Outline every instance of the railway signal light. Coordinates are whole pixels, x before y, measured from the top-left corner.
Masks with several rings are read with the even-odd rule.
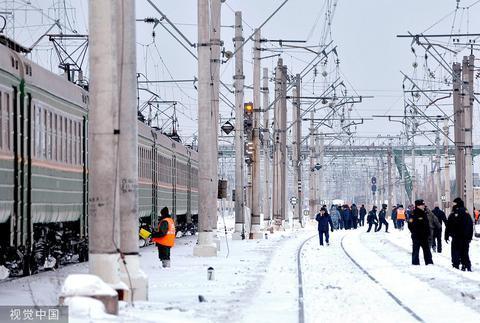
[[[253,103],[249,102],[248,103],[244,103],[244,130],[246,133],[250,133],[253,129],[253,114],[254,108]]]

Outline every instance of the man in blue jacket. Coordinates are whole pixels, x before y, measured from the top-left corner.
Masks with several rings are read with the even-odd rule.
[[[316,215],[316,220],[318,223],[318,229],[319,233],[320,245],[323,246],[323,235],[325,235],[325,240],[328,246],[329,244],[329,225],[332,232],[334,231],[333,226],[332,220],[325,207],[322,207],[320,211],[321,212]]]

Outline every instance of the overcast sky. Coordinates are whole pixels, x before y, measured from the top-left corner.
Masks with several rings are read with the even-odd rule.
[[[439,67],[431,55],[425,60],[425,51],[415,45],[416,55],[411,52],[411,40],[395,38],[397,34],[418,33],[438,34],[480,32],[480,22],[476,18],[480,13],[480,2],[473,0],[460,0],[457,8],[457,0],[356,0],[289,0],[285,5],[262,29],[262,38],[308,40],[307,45],[321,45],[325,28],[327,15],[331,15],[332,25],[325,41],[332,40],[338,51],[339,64],[331,57],[327,66],[317,68],[317,76],[311,74],[304,79],[303,92],[308,95],[319,95],[332,80],[340,76],[348,87],[348,93],[374,97],[352,107],[351,116],[369,118],[373,115],[403,115],[402,71],[418,80],[419,85],[425,88],[450,88],[447,71]],[[183,48],[160,26],[155,27],[155,37],[152,36],[153,25],[137,22],[137,43],[138,71],[147,75],[150,80],[193,79],[197,74],[196,60]],[[245,38],[285,0],[227,0],[222,7],[222,37],[226,50],[233,50],[233,36],[234,12],[238,10],[243,12]],[[166,85],[149,87],[166,100],[178,100],[179,133],[189,142],[197,128],[196,120],[197,110],[196,91],[192,83],[172,83]],[[16,11],[15,37],[29,46],[45,31],[55,13],[52,6],[53,1],[43,0],[32,0],[32,6],[43,9],[40,14],[30,11]],[[162,1],[152,0],[156,5],[186,36],[192,42],[196,42],[197,0]],[[65,27],[75,29],[81,33],[87,33],[88,0],[65,0],[69,18],[64,20]],[[357,132],[357,136],[398,135],[401,130],[400,123],[388,123],[385,118],[377,118],[350,129]],[[282,52],[282,57],[291,74],[298,73],[313,56],[300,50]],[[160,16],[146,0],[136,0],[137,19]],[[56,65],[51,63],[52,51],[44,51],[45,39],[31,57],[54,70]],[[245,45],[244,64],[247,85],[252,85],[252,43]],[[233,60],[221,67],[222,79],[226,84],[233,84]],[[469,54],[466,50],[456,55],[448,54],[444,58],[450,64],[455,59],[461,61],[462,55]],[[276,64],[276,58],[262,60],[263,67],[268,67],[271,73]],[[232,118],[232,109],[222,103],[221,112],[223,118]],[[447,114],[451,114],[451,99],[441,101]],[[451,38],[434,39],[435,43],[451,44]],[[369,144],[372,140],[359,138],[353,142]],[[274,51],[277,46],[268,42],[264,47]],[[27,8],[24,1],[17,1],[17,6]],[[252,99],[251,91],[246,90],[246,100]],[[419,105],[428,103],[427,98],[420,98]],[[475,37],[463,37],[460,42],[467,42]],[[480,138],[478,129],[474,129],[475,139]],[[224,92],[234,103],[234,95]],[[478,120],[478,110],[476,105],[474,120]],[[434,107],[427,114],[438,114]],[[418,138],[419,143],[429,143],[424,139]],[[261,56],[266,56],[274,53],[266,51]],[[304,135],[309,125],[304,123]],[[321,128],[325,132],[331,132],[330,128]],[[417,66],[416,70],[411,66],[415,61]],[[327,77],[321,76],[323,71],[327,72]],[[170,129],[167,121],[165,131]],[[0,1],[4,7],[7,1]],[[316,115],[321,116],[323,112],[319,111]]]

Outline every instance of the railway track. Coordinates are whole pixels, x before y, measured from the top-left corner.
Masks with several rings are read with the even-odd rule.
[[[341,240],[340,246],[342,251],[353,264],[366,276],[377,285],[397,304],[404,310],[415,320],[419,322],[425,322],[420,316],[407,305],[400,300],[396,295],[382,285],[369,271],[359,264],[346,249],[344,246],[344,236]],[[301,261],[302,259],[301,257],[303,248],[309,241],[318,236],[317,234],[316,234],[306,239],[302,243],[298,249],[297,254],[297,262],[298,284],[298,323],[305,323],[306,318],[305,317],[304,296],[303,283],[304,285]]]

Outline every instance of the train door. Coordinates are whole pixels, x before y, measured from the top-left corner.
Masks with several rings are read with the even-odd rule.
[[[188,158],[186,168],[186,174],[187,198],[187,212],[186,217],[187,225],[190,225],[192,222],[191,205],[192,201],[191,196],[192,182],[191,184],[192,178],[191,155],[191,154],[188,150],[187,152],[188,154]]]
[[[33,225],[31,214],[31,139],[32,119],[30,115],[34,109],[31,109],[32,100],[31,95],[25,93],[25,82],[22,80],[19,87],[13,87],[13,108],[13,113],[14,125],[13,129],[14,166],[14,210],[15,222],[14,229],[16,234],[15,239],[15,245],[22,255],[23,265],[23,275],[29,275],[32,273],[31,262],[32,257]]]
[[[158,198],[159,170],[158,166],[159,166],[158,158],[159,160],[158,151],[155,141],[152,148],[151,168],[152,170],[151,178],[152,176],[152,191],[151,195],[152,197],[151,204],[152,202],[151,217],[151,225],[155,228],[157,227],[158,211]]]
[[[82,157],[83,167],[82,171],[83,177],[83,192],[82,215],[80,218],[80,238],[84,238],[84,237],[88,236],[88,119],[84,115],[82,125],[83,132],[82,145]]]
[[[172,174],[172,213],[175,223],[177,222],[176,202],[176,198],[177,196],[176,192],[177,176],[177,162],[176,157],[174,154],[172,157],[172,168],[171,166]]]

